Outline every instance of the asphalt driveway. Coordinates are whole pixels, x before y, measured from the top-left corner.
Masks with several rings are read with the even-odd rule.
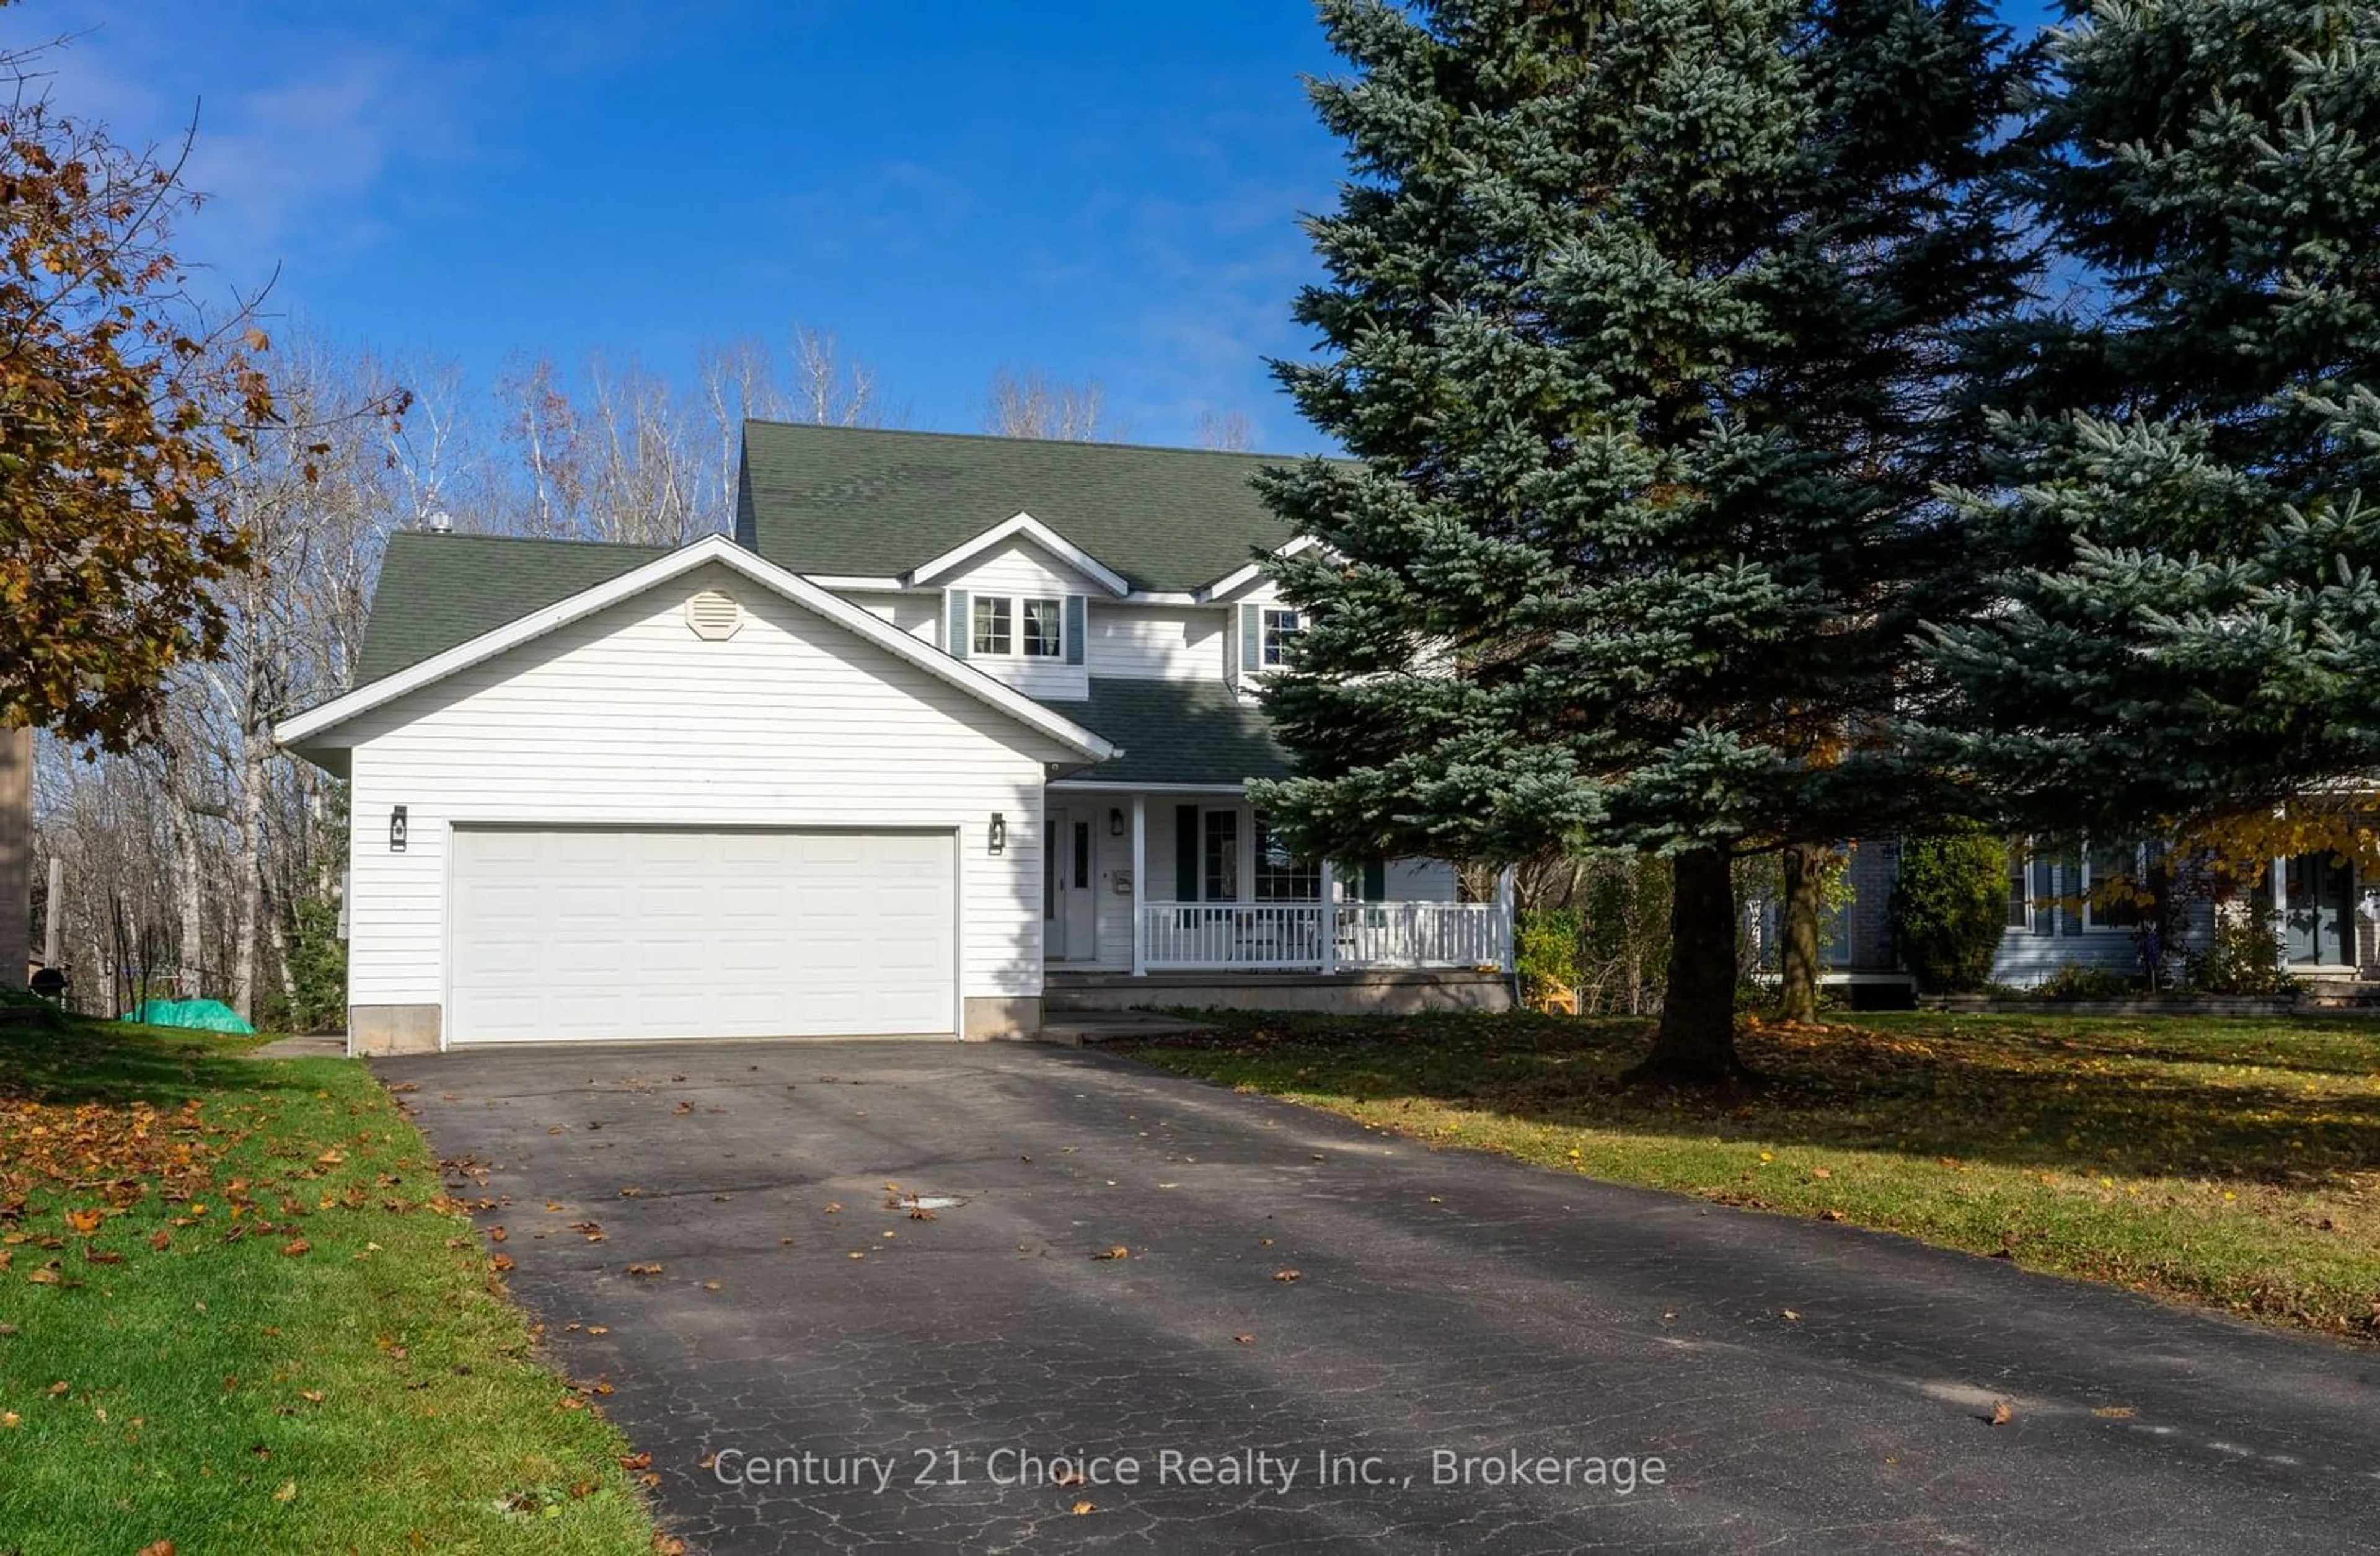
[[[1091,1053],[1009,1044],[783,1044],[495,1051],[379,1063],[472,1195],[518,1265],[510,1279],[571,1377],[611,1384],[602,1404],[653,1462],[666,1522],[698,1551],[1145,1550],[1158,1551],[1751,1550],[2369,1550],[2380,1544],[2380,1354],[2255,1329],[1840,1226],[1738,1212],[1422,1146]],[[957,1199],[922,1218],[897,1201],[916,1194]]]

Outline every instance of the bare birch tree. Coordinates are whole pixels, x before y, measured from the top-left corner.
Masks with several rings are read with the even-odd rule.
[[[1127,434],[1124,426],[1103,424],[1104,393],[1096,379],[1077,384],[1051,380],[1037,370],[1019,375],[1002,368],[994,373],[988,393],[982,430],[1000,436],[1062,441],[1118,441]]]
[[[1209,408],[1200,413],[1197,424],[1198,446],[1208,450],[1245,452],[1254,448],[1253,425],[1245,413],[1236,409],[1220,411]]]

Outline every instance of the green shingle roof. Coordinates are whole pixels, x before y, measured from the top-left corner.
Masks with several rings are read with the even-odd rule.
[[[1269,722],[1257,708],[1243,702],[1220,681],[1166,681],[1092,677],[1088,701],[1043,700],[1053,711],[1088,727],[1122,748],[1123,755],[1069,777],[1068,782],[1092,782],[1236,784],[1246,779],[1287,777],[1290,760],[1272,735]]]
[[[1261,504],[1248,480],[1261,466],[1286,462],[1278,456],[750,421],[744,427],[745,473],[737,519],[737,539],[777,565],[805,575],[884,577],[903,574],[1024,511],[1147,591],[1184,592],[1219,578],[1290,539],[1293,532]]]
[[[402,530],[390,538],[353,679],[358,687],[412,666],[465,641],[669,554],[672,548]]]

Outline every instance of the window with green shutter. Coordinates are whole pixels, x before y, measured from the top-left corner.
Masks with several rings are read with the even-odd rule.
[[[944,648],[954,657],[968,658],[972,634],[972,614],[969,592],[963,590],[946,590],[946,608],[944,626]]]

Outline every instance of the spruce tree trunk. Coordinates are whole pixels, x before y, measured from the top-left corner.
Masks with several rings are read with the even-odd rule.
[[[1734,1018],[1736,927],[1734,899],[1729,856],[1720,848],[1700,848],[1678,856],[1674,861],[1671,909],[1671,942],[1663,1011],[1651,1048],[1643,1061],[1621,1076],[1624,1083],[1730,1088],[1753,1078],[1734,1051]]]
[[[1803,844],[1789,845],[1782,852],[1783,896],[1782,909],[1779,1017],[1782,1021],[1815,1024],[1818,1020],[1818,995],[1822,907],[1823,857],[1817,847]]]

